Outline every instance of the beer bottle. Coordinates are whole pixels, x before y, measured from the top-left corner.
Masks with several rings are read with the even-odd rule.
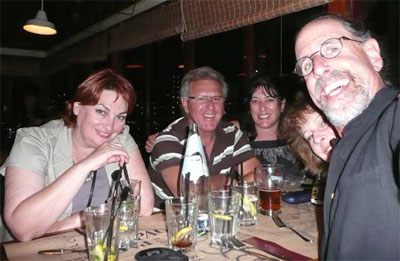
[[[196,200],[198,205],[198,230],[199,234],[205,233],[209,229],[208,206],[208,194],[210,190],[210,184],[209,171],[207,165],[207,161],[198,131],[197,124],[194,123],[190,125],[189,132],[186,142],[185,153],[180,178],[180,195],[184,197],[188,196],[189,200]],[[185,184],[189,184],[187,192],[185,188]]]

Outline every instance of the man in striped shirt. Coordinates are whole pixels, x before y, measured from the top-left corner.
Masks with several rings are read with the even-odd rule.
[[[224,113],[224,103],[228,90],[226,82],[220,73],[209,67],[201,67],[188,72],[183,78],[180,91],[181,103],[186,115],[173,122],[165,129],[157,135],[150,158],[150,165],[148,170],[156,193],[156,208],[167,196],[178,196],[178,182],[185,149],[185,144],[188,133],[188,128],[191,123],[197,123],[201,140],[207,159],[207,163],[211,178],[211,190],[220,189],[229,181],[227,174],[239,164],[243,162],[243,173],[247,179],[253,180],[253,169],[260,164],[255,156],[246,136],[233,124],[221,120]]]

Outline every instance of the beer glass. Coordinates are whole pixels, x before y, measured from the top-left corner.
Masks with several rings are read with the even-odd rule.
[[[256,179],[259,184],[259,195],[260,209],[260,213],[271,216],[279,213],[281,208],[280,200],[281,190],[283,183],[284,179],[282,169],[282,165],[276,164],[264,164],[256,167],[255,171]]]

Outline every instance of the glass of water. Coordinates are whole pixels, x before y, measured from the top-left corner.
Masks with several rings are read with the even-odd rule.
[[[244,181],[234,185],[233,190],[239,192],[241,197],[240,204],[239,212],[240,226],[249,226],[256,225],[258,221],[259,206],[258,195],[258,183],[254,182]]]
[[[217,191],[209,192],[209,213],[211,224],[211,242],[213,243],[220,244],[230,237],[236,236],[237,232],[237,228],[239,223],[238,214],[240,203],[240,194],[235,191],[231,191],[231,193],[227,190],[221,190]]]
[[[126,250],[133,247],[138,247],[138,221],[140,210],[140,201],[141,199],[139,195],[130,194],[126,200],[122,201],[119,212],[119,222],[120,220],[119,229],[119,245],[118,243],[119,249]]]

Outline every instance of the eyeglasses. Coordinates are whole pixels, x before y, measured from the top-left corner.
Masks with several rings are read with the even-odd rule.
[[[320,50],[313,53],[312,55],[303,57],[297,60],[293,73],[303,77],[309,75],[313,70],[313,62],[312,58],[315,54],[319,52],[322,57],[326,59],[331,59],[336,57],[340,54],[343,47],[343,44],[341,40],[348,40],[360,43],[364,43],[361,41],[355,40],[344,36],[338,38],[331,38],[323,42],[320,47]]]
[[[189,99],[193,99],[196,103],[200,104],[204,104],[210,101],[211,101],[216,104],[220,104],[224,102],[225,100],[226,99],[222,96],[188,96]]]

